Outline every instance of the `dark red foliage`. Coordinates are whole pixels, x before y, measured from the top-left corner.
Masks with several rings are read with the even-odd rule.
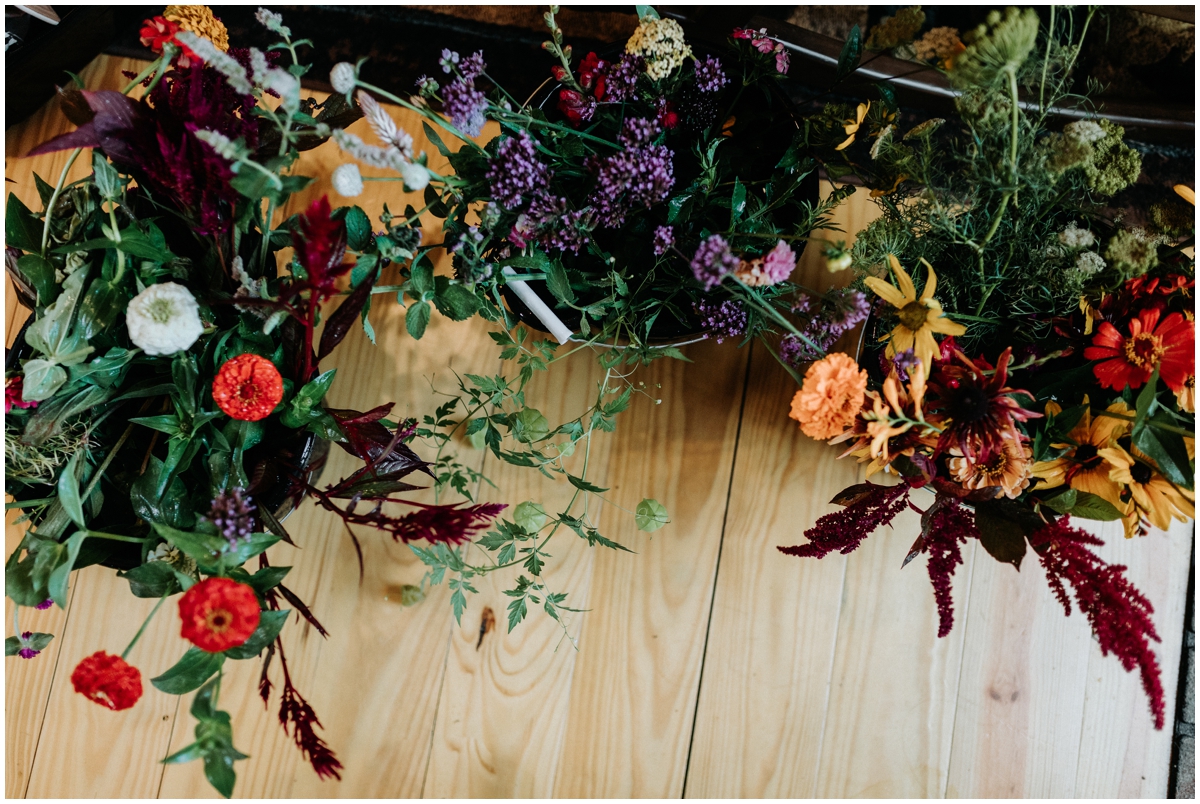
[[[810,540],[808,544],[777,547],[782,553],[795,556],[822,558],[835,550],[845,555],[856,549],[862,541],[879,527],[890,523],[906,506],[910,487],[903,483],[893,486],[883,486],[867,483],[855,488],[861,489],[843,509],[826,515],[818,519],[814,526],[803,533]]]
[[[233,140],[241,139],[252,151],[257,145],[258,124],[251,111],[256,105],[255,97],[239,95],[217,71],[198,62],[186,67],[177,67],[167,72],[146,98],[137,102],[115,91],[80,92],[94,114],[91,121],[34,149],[30,155],[78,147],[99,147],[121,171],[130,174],[156,198],[172,200],[179,209],[196,221],[201,234],[215,234],[229,231],[238,194],[229,184],[233,176],[229,163],[193,135],[198,130],[214,130]],[[245,52],[231,54],[246,60]]]
[[[330,777],[341,780],[340,771],[343,767],[330,748],[315,732],[315,727],[322,726],[313,709],[293,686],[281,639],[274,642],[278,650],[284,679],[279,715],[280,722],[286,734],[290,723],[292,728],[291,733],[297,746],[309,761],[320,779]]]
[[[962,506],[959,500],[940,496],[923,517],[924,545],[929,554],[927,569],[933,588],[939,616],[938,638],[947,636],[952,630],[954,619],[953,604],[951,596],[951,582],[956,566],[963,563],[960,544],[965,544],[968,538],[978,538],[979,534],[976,528],[973,515]]]
[[[310,288],[322,299],[336,293],[336,280],[350,270],[351,266],[342,262],[347,246],[347,233],[343,222],[332,218],[330,204],[326,195],[318,199],[299,217],[298,226],[291,234],[296,256],[306,275],[305,281],[297,283],[297,289]]]
[[[394,538],[406,542],[422,539],[432,542],[461,543],[468,541],[481,530],[487,527],[494,518],[508,506],[503,504],[487,503],[461,507],[461,504],[428,506],[410,502],[421,507],[417,510],[398,519],[394,526],[388,527]]]
[[[1160,641],[1151,618],[1153,608],[1149,600],[1133,586],[1125,576],[1126,566],[1108,564],[1088,549],[1088,545],[1098,546],[1104,543],[1082,530],[1071,526],[1066,516],[1030,535],[1030,540],[1047,574],[1049,585],[1069,616],[1072,607],[1063,581],[1072,587],[1080,609],[1088,619],[1103,654],[1114,653],[1127,671],[1140,670],[1143,687],[1148,697],[1157,730],[1164,727],[1165,707],[1160,668],[1149,644],[1149,640]]]
[[[434,477],[426,462],[420,458],[403,442],[411,438],[415,430],[415,422],[407,422],[393,431],[380,422],[391,410],[395,403],[387,403],[364,413],[358,411],[328,408],[327,412],[335,419],[348,442],[337,442],[343,449],[364,461],[367,465],[339,484],[338,488],[357,481],[367,474],[378,476],[386,475],[397,479],[413,471],[421,471]]]

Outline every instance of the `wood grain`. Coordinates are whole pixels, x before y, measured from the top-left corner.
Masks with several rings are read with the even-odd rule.
[[[662,404],[641,396],[591,448],[588,477],[609,490],[590,510],[606,535],[631,547],[638,555],[590,547],[569,531],[555,535],[545,577],[586,613],[568,616],[571,639],[540,609],[508,635],[504,572],[483,580],[457,625],[443,585],[408,609],[397,602],[401,585],[418,583],[425,569],[406,547],[371,532],[361,532],[365,570],[338,518],[305,504],[286,524],[299,546],[271,548],[271,563],[295,566],[287,581],[332,632],[327,640],[293,619],[283,637],[294,681],[321,717],[323,735],[345,765],[342,782],[319,781],[277,722],[277,693],[266,708],[256,694],[257,661],[229,663],[221,703],[233,715],[236,745],[253,758],[238,764],[238,797],[545,796],[584,797],[726,797],[1165,796],[1171,734],[1154,731],[1138,679],[1100,652],[1079,612],[1066,619],[1034,560],[1018,573],[971,546],[954,578],[955,630],[940,641],[924,558],[899,568],[918,525],[908,512],[849,557],[798,559],[778,554],[776,546],[797,543],[836,491],[862,478],[859,467],[803,436],[785,414],[795,385],[760,344],[743,351],[706,342],[686,349],[694,364],[663,360],[631,377]],[[21,628],[57,634],[36,660],[6,660],[6,794],[13,797],[213,797],[198,763],[163,767],[157,760],[191,741],[190,697],[168,697],[151,688],[132,710],[113,714],[75,694],[68,678],[78,660],[95,650],[121,651],[155,601],[136,600],[113,572],[93,566],[74,577],[67,610],[21,611]],[[394,400],[400,415],[424,415],[455,386],[454,374],[507,372],[481,320],[455,324],[435,315],[421,344],[411,343],[394,296],[374,296],[375,346],[355,330],[327,363],[339,369],[332,404],[363,409]],[[1130,542],[1105,525],[1103,557],[1128,565],[1130,578],[1154,602],[1168,712],[1172,713],[1193,525]],[[32,171],[53,182],[67,154],[17,159],[34,145],[70,128],[52,104],[6,134],[6,171],[12,192],[37,207]],[[529,400],[555,423],[588,407],[603,373],[583,351],[534,379]],[[513,505],[530,498],[562,511],[573,488],[497,462],[456,441],[464,460],[486,468],[499,487],[483,496]],[[166,606],[130,656],[147,679],[172,665],[184,648],[174,607]],[[90,86],[120,88],[140,63],[100,56],[83,73]],[[651,536],[636,531],[628,513],[644,495],[665,503],[673,523]],[[385,201],[396,212],[408,201],[397,184],[370,184],[357,202],[375,220]],[[838,209],[836,220],[848,234],[860,230],[876,213],[862,192]],[[808,248],[796,276],[815,289],[850,279],[826,273],[817,247]],[[297,172],[325,177],[345,159],[333,145],[304,153]],[[331,190],[324,177],[278,212],[278,221]],[[441,166],[414,116],[395,109],[394,117]],[[23,317],[10,291],[5,307],[9,343]],[[336,449],[326,470],[329,481],[354,462]],[[490,607],[497,623],[480,641],[481,620]],[[5,528],[9,551],[19,542],[20,528]],[[428,219],[426,239],[439,238],[440,225]],[[90,170],[82,156],[70,178]],[[439,252],[437,272],[451,270]]]

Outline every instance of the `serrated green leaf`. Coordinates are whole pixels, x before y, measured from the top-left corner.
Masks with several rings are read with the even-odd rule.
[[[405,324],[407,332],[415,339],[419,340],[423,337],[430,318],[430,305],[426,302],[422,301],[415,303],[408,308],[405,315]]]

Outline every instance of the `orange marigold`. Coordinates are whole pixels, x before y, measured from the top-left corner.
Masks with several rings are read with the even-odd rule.
[[[267,417],[283,398],[282,378],[278,370],[271,361],[258,355],[247,353],[231,359],[222,365],[213,381],[212,390],[213,398],[220,409],[232,418],[245,421],[258,421]]]
[[[867,372],[859,368],[855,360],[843,353],[832,353],[812,365],[807,371],[801,390],[796,393],[791,404],[790,417],[799,422],[803,432],[814,439],[826,440],[843,433],[854,421],[862,406],[867,384]]]

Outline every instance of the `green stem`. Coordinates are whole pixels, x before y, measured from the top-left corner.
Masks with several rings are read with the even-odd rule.
[[[1044,114],[1045,89],[1047,78],[1047,73],[1051,49],[1055,33],[1055,7],[1051,5],[1050,10],[1049,24],[1047,35],[1046,50],[1043,61],[1042,74],[1039,92],[1039,113]]]
[[[21,632],[19,625],[18,611],[20,607],[14,603],[13,614],[13,619],[14,635],[20,638]]]
[[[61,172],[58,181],[46,207],[45,219],[41,244],[41,255],[44,259],[47,250],[50,231],[50,227],[53,210],[64,186],[67,174],[82,151],[82,148],[78,148],[73,151]]]
[[[117,253],[118,262],[117,269],[111,284],[115,286],[121,279],[125,270],[125,254],[119,245],[121,241],[118,222],[116,216],[116,203],[112,200],[109,212],[109,217],[113,232],[113,240],[118,244]]]
[[[141,538],[88,530],[87,535],[88,538],[100,538],[108,540],[115,541],[138,544],[142,544],[146,542],[147,538]]]
[[[274,198],[273,196],[268,199],[268,204],[262,232],[262,241],[260,245],[260,271],[265,272],[270,238],[271,234],[271,222],[274,212]]]
[[[91,494],[99,482],[103,474],[107,469],[132,432],[134,424],[130,423],[98,469],[81,497],[82,502],[88,500]]]
[[[1195,436],[1195,431],[1155,422],[1150,426],[1175,434],[1190,438]],[[1093,415],[1113,418],[1131,422],[1136,421],[1136,417],[1132,415],[1128,415],[1107,411],[1095,411]]]
[[[127,84],[121,92],[126,95],[156,70],[161,61],[161,57],[152,62]]]
[[[747,285],[734,275],[729,275],[745,292],[744,298],[784,327],[793,335],[799,338],[811,348],[817,355],[825,356],[827,352],[799,330],[771,305],[762,301]]]
[[[134,636],[132,640],[122,653],[120,658],[126,659],[131,651],[138,641],[157,612],[168,597],[169,593],[163,595],[159,600]]]
[[[766,343],[765,339],[760,338],[764,346],[767,350],[775,359],[792,377],[796,381],[797,385],[803,385],[803,379],[795,369],[790,365],[773,349]]]

